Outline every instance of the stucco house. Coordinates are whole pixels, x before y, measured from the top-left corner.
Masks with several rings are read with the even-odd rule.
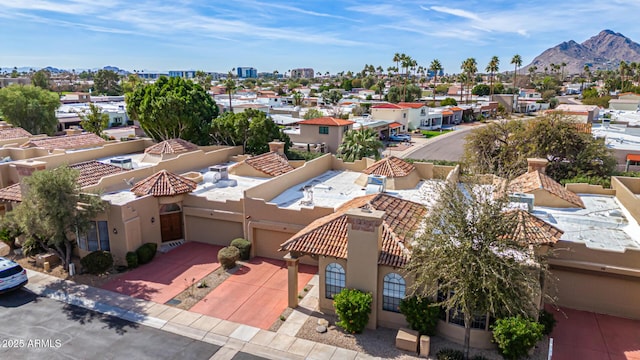
[[[325,152],[336,153],[338,148],[342,142],[342,138],[346,132],[353,129],[354,121],[347,120],[330,117],[321,117],[298,122],[298,128],[285,130],[293,143],[307,145],[314,147],[321,144]]]

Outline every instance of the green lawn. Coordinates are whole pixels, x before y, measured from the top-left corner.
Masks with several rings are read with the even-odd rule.
[[[422,130],[422,134],[427,138],[430,138],[438,136],[449,132],[453,130],[441,130],[443,131],[437,130]]]

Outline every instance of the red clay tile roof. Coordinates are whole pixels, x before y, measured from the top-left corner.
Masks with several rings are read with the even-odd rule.
[[[398,105],[403,108],[410,108],[417,109],[421,108],[425,106],[425,104],[421,103],[414,103],[404,102],[400,102]]]
[[[295,169],[288,163],[286,156],[276,152],[269,152],[260,155],[251,157],[245,160],[244,162],[255,169],[264,173],[271,176],[278,176],[286,173]]]
[[[539,189],[543,189],[556,196],[572,204],[576,207],[585,208],[584,204],[578,195],[568,190],[560,184],[548,176],[537,170],[536,171],[528,172],[512,180],[509,184],[509,192],[516,192],[529,193]]]
[[[442,115],[452,115],[454,114],[453,111],[447,110],[443,110],[442,113]]]
[[[517,217],[518,226],[515,231],[515,239],[524,244],[540,245],[547,244],[555,244],[560,239],[564,232],[552,225],[523,210],[512,210]]]
[[[320,117],[322,118],[317,118],[301,121],[300,120],[299,124],[310,125],[333,126],[344,126],[354,124],[353,121],[334,118],[332,117]]]
[[[49,150],[64,149],[62,150],[71,149],[87,148],[105,144],[106,141],[102,138],[92,133],[87,133],[83,134],[59,136],[53,137],[33,138],[21,146],[22,148],[34,147],[43,148]]]
[[[0,129],[0,140],[13,139],[25,137],[30,137],[33,135],[32,134],[25,130],[21,128],[17,128],[11,127],[13,128],[8,128]]]
[[[4,188],[0,189],[0,202],[21,202],[22,196],[20,183],[17,183]]]
[[[402,124],[397,122],[393,122],[389,123],[389,129],[391,129],[398,128],[402,126]]]
[[[390,103],[384,103],[386,104],[381,104],[373,106],[370,108],[377,109],[402,109],[402,107],[398,105]]]
[[[363,173],[368,174],[372,174],[386,176],[391,178],[396,177],[401,177],[409,175],[413,171],[415,170],[415,166],[401,159],[394,156],[392,156],[380,160],[373,164],[363,171]]]
[[[332,214],[328,215],[313,222],[299,232],[290,239],[281,245],[280,251],[290,251],[313,255],[321,255],[347,259],[347,210],[354,208],[366,208],[384,211],[382,230],[382,248],[377,262],[381,265],[386,265],[396,267],[403,267],[408,263],[410,256],[408,245],[412,235],[417,232],[428,210],[421,204],[398,198],[388,194],[381,193],[359,197],[347,202]]]
[[[464,109],[457,107],[453,106],[455,107],[452,107],[448,108],[452,111],[458,112],[459,111],[464,111]]]
[[[196,189],[197,183],[192,180],[172,173],[166,170],[162,170],[157,173],[136,183],[131,189],[133,193],[139,196],[152,195],[156,197],[165,196],[172,196],[191,192]]]
[[[194,144],[185,140],[177,138],[178,139],[172,139],[166,140],[149,147],[145,149],[145,153],[155,155],[170,154],[188,152],[198,150],[198,147]]]
[[[77,181],[81,187],[89,186],[98,184],[102,177],[123,172],[129,170],[114,165],[102,163],[94,160],[70,165],[68,167],[79,171],[79,175]]]

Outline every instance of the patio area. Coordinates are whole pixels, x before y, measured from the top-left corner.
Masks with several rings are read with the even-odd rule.
[[[198,303],[189,310],[191,311],[268,330],[287,307],[287,289],[288,271],[284,261],[259,257],[255,257],[243,265],[232,275]],[[318,270],[316,266],[299,265],[298,287],[301,292]]]
[[[547,310],[553,313],[557,321],[557,325],[551,335],[554,341],[553,352],[553,360],[570,360],[574,359],[593,360],[609,359],[614,360],[640,360],[640,320],[632,320],[606,315],[566,308],[561,308],[559,312],[547,306]]]
[[[148,264],[142,265],[103,285],[102,288],[141,299],[164,304],[186,289],[186,287],[192,283],[192,279],[199,280],[220,267],[217,258],[218,251],[222,247],[196,242],[188,242],[165,254],[159,254]]]

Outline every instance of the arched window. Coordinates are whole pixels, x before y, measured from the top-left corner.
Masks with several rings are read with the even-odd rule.
[[[325,296],[329,299],[333,299],[334,295],[340,293],[345,286],[345,272],[342,266],[336,263],[331,263],[326,267],[325,276]]]
[[[402,276],[396,273],[390,273],[385,276],[383,282],[383,310],[395,312],[400,312],[399,307],[400,301],[405,297],[406,285],[405,281]]]

